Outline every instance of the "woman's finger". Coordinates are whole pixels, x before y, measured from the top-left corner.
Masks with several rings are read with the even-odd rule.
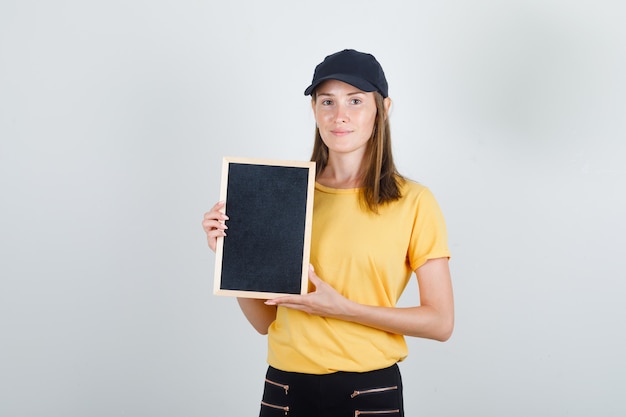
[[[205,213],[203,217],[202,226],[207,236],[207,241],[210,248],[214,251],[216,250],[217,238],[226,236],[226,231],[228,227],[224,222],[230,218],[223,212],[225,201],[221,201],[216,203],[210,211]]]

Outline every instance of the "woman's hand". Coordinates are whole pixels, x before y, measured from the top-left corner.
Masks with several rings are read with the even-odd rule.
[[[350,308],[354,303],[343,296],[319,277],[316,274],[312,266],[309,267],[309,280],[315,287],[315,291],[304,295],[296,295],[284,296],[265,301],[267,305],[271,305],[282,306],[320,316],[338,318],[347,318]]]
[[[207,236],[208,246],[214,251],[216,250],[217,238],[226,236],[225,230],[228,228],[223,221],[228,220],[228,216],[225,215],[223,211],[225,203],[223,200],[215,204],[210,211],[204,214],[202,226]]]

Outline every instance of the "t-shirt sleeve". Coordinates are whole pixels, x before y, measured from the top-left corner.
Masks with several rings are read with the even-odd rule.
[[[448,246],[447,232],[444,217],[439,205],[431,191],[425,187],[416,198],[416,204],[415,217],[411,237],[408,256],[411,267],[414,271],[425,263],[430,259],[445,257],[449,258],[450,254]]]

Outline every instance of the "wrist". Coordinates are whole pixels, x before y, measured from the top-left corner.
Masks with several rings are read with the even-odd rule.
[[[359,317],[361,308],[364,306],[354,301],[350,300],[346,298],[343,308],[342,307],[341,319],[347,321],[353,321],[351,322],[357,321],[356,318]]]

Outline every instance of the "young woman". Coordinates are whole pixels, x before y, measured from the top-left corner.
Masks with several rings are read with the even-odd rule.
[[[402,382],[398,365],[408,354],[404,335],[444,341],[451,337],[454,321],[454,309],[445,223],[439,206],[428,188],[401,176],[395,168],[390,141],[388,85],[382,68],[373,55],[353,50],[343,50],[328,56],[316,67],[312,83],[304,92],[312,97],[312,109],[317,123],[312,158],[317,164],[311,248],[310,291],[305,295],[286,296],[269,300],[238,298],[242,311],[257,331],[268,336],[268,366],[260,416],[403,416]],[[228,217],[221,212],[224,204],[220,201],[204,216],[203,225],[211,249],[215,250],[217,238],[225,237]],[[400,308],[395,305],[414,271],[418,281],[420,301],[419,306]]]

